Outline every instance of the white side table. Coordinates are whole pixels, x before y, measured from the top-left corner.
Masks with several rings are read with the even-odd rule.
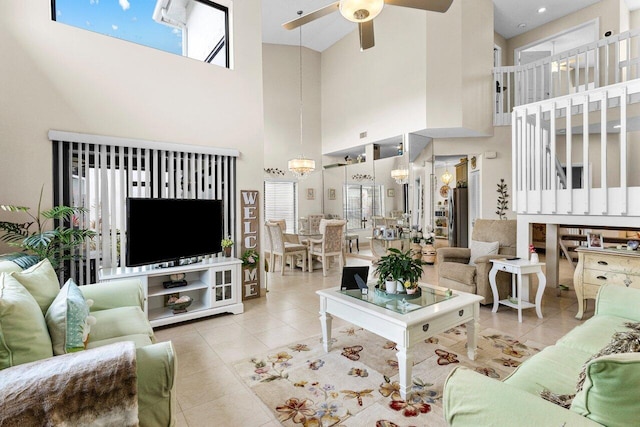
[[[546,263],[532,263],[528,260],[517,260],[495,259],[490,261],[494,264],[489,274],[490,285],[492,290],[494,301],[492,312],[497,312],[499,304],[501,304],[518,309],[518,321],[522,323],[522,309],[535,307],[538,318],[542,318],[541,305],[541,301],[546,284],[546,278],[542,272],[542,267]],[[499,271],[504,271],[512,274],[512,297],[517,297],[517,303],[512,302],[508,299],[499,300],[499,296],[496,283],[496,276]],[[535,299],[535,304],[528,301],[528,288],[523,290],[523,274],[536,274],[538,278],[539,284]]]

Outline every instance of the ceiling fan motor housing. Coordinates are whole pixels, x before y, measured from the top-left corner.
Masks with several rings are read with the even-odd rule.
[[[341,0],[339,7],[340,12],[347,20],[358,23],[372,20],[381,12],[384,5],[384,0]]]

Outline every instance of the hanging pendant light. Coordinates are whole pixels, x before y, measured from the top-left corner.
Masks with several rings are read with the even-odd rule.
[[[446,167],[445,172],[441,177],[441,182],[442,180],[443,184],[448,185],[451,181],[453,177],[451,173],[448,170]]]
[[[315,161],[311,159],[305,158],[302,154],[298,157],[288,161],[288,169],[297,179],[302,180],[306,178],[309,174],[315,170]],[[302,61],[302,26],[300,26],[299,62],[300,80],[300,145],[303,146],[303,99],[302,92],[303,84]],[[300,10],[296,13],[300,16],[304,12]]]
[[[409,172],[408,169],[401,168],[399,169],[395,169],[391,171],[391,177],[395,180],[397,184],[406,184],[408,181]]]

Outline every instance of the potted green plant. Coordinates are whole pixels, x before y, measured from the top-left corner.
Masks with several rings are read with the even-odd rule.
[[[409,287],[417,287],[417,283],[423,272],[421,259],[414,259],[411,255],[411,250],[404,252],[396,248],[389,248],[387,254],[381,257],[376,266],[375,272],[378,276],[378,282],[381,286],[385,281],[394,283],[397,289],[405,289],[404,283],[408,281],[410,283]],[[387,292],[392,293],[390,288],[390,284],[387,285]],[[397,283],[401,284],[398,287]]]
[[[227,237],[222,239],[221,244],[222,247],[224,252],[224,256],[227,257],[231,257],[231,251],[234,244],[233,240],[231,239],[231,235]]]
[[[4,232],[0,239],[11,246],[21,248],[20,252],[3,255],[3,259],[10,259],[23,268],[27,268],[46,258],[50,261],[53,267],[58,273],[63,272],[66,261],[79,258],[77,249],[96,234],[93,230],[79,228],[77,219],[87,210],[80,207],[72,207],[61,205],[42,211],[42,188],[35,215],[31,214],[29,207],[10,205],[0,205],[1,209],[8,212],[25,214],[31,219],[23,222],[0,221],[0,230]],[[57,227],[51,228],[49,223],[53,220],[59,223]]]

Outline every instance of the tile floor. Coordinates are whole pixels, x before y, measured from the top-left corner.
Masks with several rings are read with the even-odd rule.
[[[238,315],[225,314],[156,329],[157,340],[172,340],[178,356],[177,398],[179,407],[176,426],[214,426],[273,427],[281,425],[270,411],[237,376],[233,368],[234,362],[301,339],[321,334],[318,317],[319,299],[315,293],[317,289],[338,286],[341,273],[335,265],[325,278],[319,269],[311,273],[286,269],[284,277],[278,273],[268,273],[268,291],[260,298],[244,301],[245,312]],[[509,333],[523,341],[530,339],[548,346],[583,321],[576,321],[577,303],[574,290],[562,291],[559,297],[555,288],[546,288],[543,300],[543,320],[536,317],[535,310],[523,310],[523,323],[518,323],[516,310],[503,306],[494,314],[489,306],[481,306],[480,329],[493,328]],[[560,263],[560,283],[572,286],[573,269],[564,258]],[[347,265],[370,265],[364,250],[357,256],[347,256]],[[436,266],[426,266],[422,282],[437,284]],[[584,320],[593,315],[593,301],[589,302]],[[345,325],[344,321],[334,318],[333,327]]]

